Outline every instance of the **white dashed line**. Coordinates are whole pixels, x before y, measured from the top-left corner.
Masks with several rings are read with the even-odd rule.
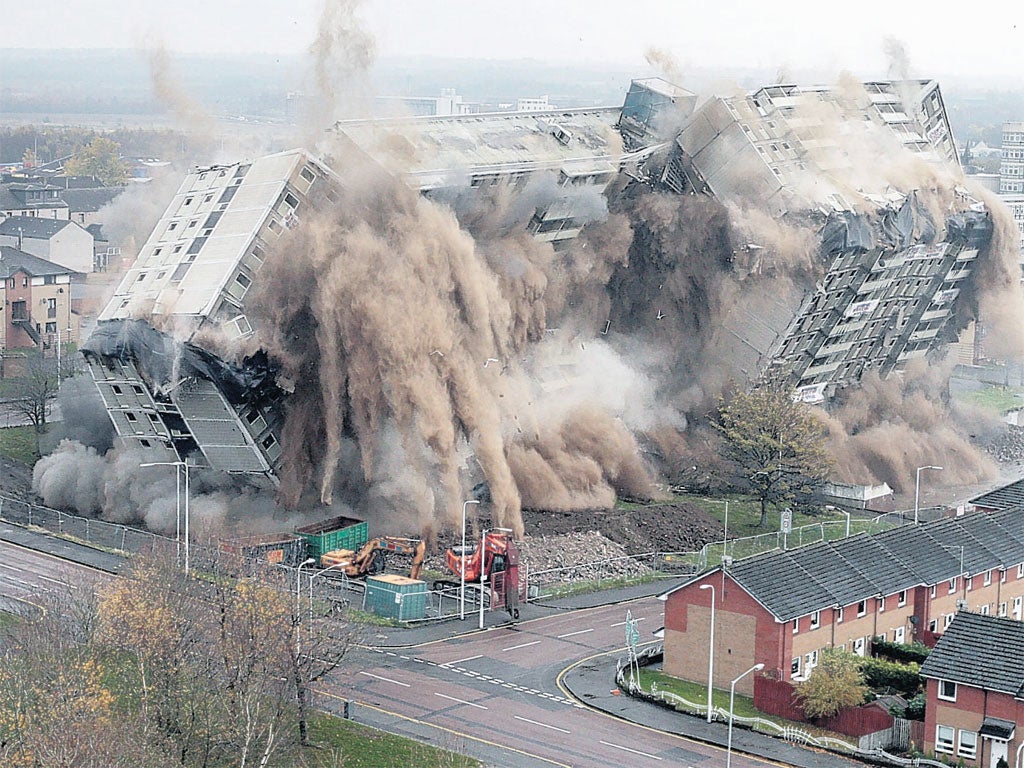
[[[570,734],[571,731],[558,727],[542,723],[515,715],[515,719],[541,727],[557,731],[566,734]]]
[[[599,741],[600,744],[642,756],[657,760],[661,760],[664,758],[615,744],[603,741]]]
[[[485,710],[489,709],[488,707],[446,695],[441,693],[435,692],[434,695],[449,700],[465,705]]]
[[[442,666],[447,666],[465,663],[471,661],[482,658],[482,655],[475,655],[467,658],[456,660],[442,664]]]
[[[379,680],[399,685],[405,687],[411,687],[411,685],[407,683],[387,678],[363,671],[360,671],[359,674]]]
[[[502,649],[503,652],[507,652],[535,645],[540,643],[542,641],[538,640],[534,641],[525,643],[507,648]]]
[[[557,636],[557,639],[562,639],[591,632],[594,631],[593,628],[589,628]]]

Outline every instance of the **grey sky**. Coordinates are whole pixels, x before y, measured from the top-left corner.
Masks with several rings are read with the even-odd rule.
[[[481,0],[352,0],[383,56],[410,55],[510,59],[523,58],[571,62],[601,62],[642,66],[646,49],[655,46],[669,52],[683,75],[692,67],[838,71],[846,68],[864,77],[886,76],[887,61],[882,42],[889,35],[904,43],[913,76],[1018,76],[1024,73],[1024,4],[1011,1],[959,3],[953,11],[945,0],[857,0],[851,3],[810,0],[743,1],[739,0],[519,0],[514,2]],[[0,47],[65,48],[136,48],[162,44],[172,52],[301,53],[313,38],[323,0],[136,0],[131,4],[110,0],[61,0],[57,14],[53,4],[13,3],[5,11],[6,38]]]

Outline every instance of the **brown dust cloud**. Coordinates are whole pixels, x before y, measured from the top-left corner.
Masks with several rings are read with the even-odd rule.
[[[722,396],[755,380],[759,372],[730,363],[730,350],[741,343],[724,330],[739,307],[757,307],[810,290],[825,273],[814,222],[778,218],[759,199],[721,202],[706,196],[669,194],[643,179],[620,176],[604,194],[560,187],[553,175],[537,174],[523,187],[497,186],[482,191],[457,184],[428,198],[411,189],[401,176],[402,155],[370,160],[324,129],[340,117],[365,117],[374,42],[359,25],[354,0],[328,1],[311,52],[315,99],[298,137],[337,173],[337,199],[304,216],[266,261],[246,303],[257,332],[237,357],[264,348],[278,364],[290,389],[281,439],[284,455],[276,494],[209,472],[196,472],[194,509],[200,531],[256,530],[339,514],[368,517],[385,530],[432,534],[457,524],[465,499],[488,499],[492,523],[523,532],[521,509],[574,510],[611,507],[618,498],[649,499],[693,469],[714,464],[706,420]],[[978,416],[955,408],[945,393],[952,363],[917,367],[883,380],[873,374],[839,394],[824,418],[840,480],[905,488],[917,465],[947,465],[942,482],[971,483],[994,475],[994,465],[976,446]],[[174,474],[137,470],[140,457],[116,446],[106,454],[68,440],[36,466],[35,489],[50,503],[121,521],[140,519],[165,533],[175,526]],[[998,201],[986,200],[996,222],[994,242],[980,256],[957,323],[980,313],[1007,357],[1022,356],[1024,305],[1017,280],[1013,221]],[[848,176],[831,180],[836,186],[861,190],[865,166],[875,181],[906,192],[918,189],[934,209],[938,238],[958,172],[927,166],[874,136],[858,142],[838,120],[850,150]],[[568,196],[583,230],[567,249],[558,251],[527,233],[534,212]],[[170,69],[160,54],[154,58],[155,78],[179,110],[194,108],[165,80]],[[845,76],[838,87],[857,89]]]

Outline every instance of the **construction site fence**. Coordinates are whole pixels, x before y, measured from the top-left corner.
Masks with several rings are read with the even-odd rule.
[[[0,520],[30,527],[42,528],[57,534],[87,543],[100,548],[136,553],[154,554],[158,552],[165,552],[175,547],[174,539],[130,526],[72,514],[0,494]]]
[[[795,725],[779,723],[764,718],[739,716],[727,709],[712,706],[712,719],[727,723],[732,720],[734,727],[741,727],[792,743],[905,768],[917,768],[921,767],[948,768],[947,764],[920,757],[906,757],[890,753],[881,747],[862,748],[843,739],[821,734],[813,734]],[[630,695],[667,706],[677,711],[706,719],[708,711],[707,703],[693,702],[671,691],[659,690],[656,682],[652,682],[650,690],[644,689],[639,680],[639,669],[659,661],[663,654],[662,646],[655,646],[646,649],[627,660],[618,659],[616,667],[616,683],[619,688]]]

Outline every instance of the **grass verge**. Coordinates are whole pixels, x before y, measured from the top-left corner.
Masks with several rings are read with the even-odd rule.
[[[348,768],[392,768],[396,766],[416,766],[420,768],[479,768],[483,765],[473,758],[457,753],[460,746],[457,737],[452,736],[453,742],[448,749],[441,749],[336,717],[327,715],[320,715],[310,720],[310,739],[317,746],[305,749],[305,755],[311,768],[334,768],[340,764]]]
[[[0,455],[16,460],[31,466],[36,462],[36,450],[34,429],[30,426],[17,426],[13,427],[0,428]]]

